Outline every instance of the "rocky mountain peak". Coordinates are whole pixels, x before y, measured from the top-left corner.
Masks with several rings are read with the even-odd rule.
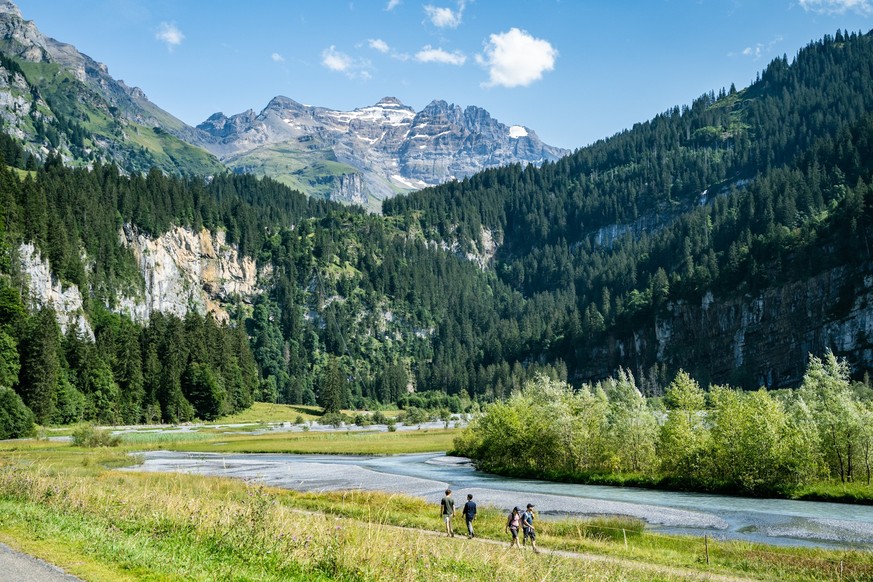
[[[325,195],[325,186],[329,185],[328,197],[352,201],[381,200],[397,193],[416,189],[471,175],[486,168],[515,163],[536,163],[556,159],[569,152],[542,143],[533,133],[520,126],[509,127],[496,120],[484,109],[474,106],[463,107],[443,100],[434,100],[418,113],[394,96],[383,97],[376,104],[346,111],[303,105],[284,96],[276,96],[257,117],[249,112],[229,117],[217,113],[198,126],[216,140],[201,144],[237,171],[258,171],[310,193]]]
[[[265,110],[283,110],[287,109],[294,110],[300,110],[306,108],[306,106],[296,101],[285,96],[280,95],[273,98],[268,104]]]
[[[407,108],[398,98],[390,96],[386,96],[379,100],[374,106],[386,108],[392,107]]]
[[[23,20],[23,17],[19,9],[15,3],[10,0],[2,0],[0,3],[0,14],[9,14]]]

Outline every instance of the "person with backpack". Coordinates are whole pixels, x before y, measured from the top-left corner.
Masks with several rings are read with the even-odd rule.
[[[521,522],[523,530],[523,544],[526,545],[528,539],[530,539],[532,549],[536,553],[540,553],[536,545],[536,532],[533,523],[534,519],[533,504],[527,503],[526,510],[521,517]]]
[[[454,537],[454,534],[452,526],[452,520],[454,513],[454,500],[451,496],[452,492],[450,488],[445,490],[445,495],[441,500],[440,504],[441,510],[441,516],[445,523],[446,532],[448,537]]]
[[[518,543],[518,532],[521,522],[520,511],[518,507],[514,507],[511,513],[509,514],[505,530],[510,532],[512,536],[510,547],[520,547]]]
[[[464,506],[462,513],[465,519],[468,533],[468,539],[474,537],[473,522],[476,516],[477,508],[476,504],[473,500],[473,494],[467,494],[467,501]]]

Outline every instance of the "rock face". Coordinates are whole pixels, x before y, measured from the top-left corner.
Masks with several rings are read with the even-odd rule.
[[[232,167],[239,170],[261,172],[281,180],[289,168],[278,160],[296,157],[307,161],[289,172],[286,180],[311,194],[318,184],[340,173],[328,195],[332,198],[346,200],[373,198],[381,200],[396,194],[465,177],[487,168],[516,163],[537,164],[564,156],[568,151],[542,143],[532,130],[521,126],[507,126],[494,119],[483,109],[471,106],[464,109],[444,101],[434,101],[418,113],[395,98],[386,97],[374,105],[346,112],[304,105],[282,96],[273,99],[259,115],[249,111],[229,117],[217,112],[197,127],[212,138],[199,143]],[[274,160],[268,167],[263,161],[269,158]],[[306,173],[308,182],[298,179]],[[318,151],[322,157],[312,157]]]
[[[214,235],[205,229],[198,233],[177,227],[154,240],[127,224],[119,233],[121,241],[135,254],[143,279],[143,291],[135,296],[119,296],[111,309],[124,314],[139,322],[145,322],[155,311],[184,317],[191,310],[202,314],[211,313],[219,321],[227,321],[229,317],[225,305],[238,299],[248,301],[259,292],[258,273],[254,261],[247,257],[240,257],[235,247],[226,244],[223,231]],[[85,316],[80,290],[74,285],[64,285],[52,275],[49,264],[30,243],[19,246],[19,261],[27,283],[26,298],[32,308],[49,305],[54,308],[63,334],[71,327],[93,340],[93,331]]]
[[[699,304],[672,303],[658,316],[653,327],[636,329],[626,335],[612,337],[605,348],[592,355],[592,366],[587,372],[593,377],[606,375],[615,369],[617,357],[623,354],[633,365],[633,373],[640,375],[656,364],[666,364],[673,370],[678,362],[696,362],[696,368],[689,371],[703,384],[711,378],[732,378],[732,382],[750,388],[762,387],[775,388],[797,385],[802,379],[810,353],[820,355],[829,347],[836,355],[846,358],[855,369],[867,368],[873,359],[873,263],[858,271],[842,267],[830,270],[806,280],[768,289],[760,294],[724,299],[716,298],[709,292]]]
[[[132,250],[144,279],[143,297],[120,299],[118,310],[140,321],[145,321],[155,311],[183,316],[191,309],[202,314],[211,313],[220,321],[227,321],[228,315],[222,305],[238,297],[248,301],[257,291],[257,271],[254,261],[248,257],[240,257],[235,248],[225,243],[224,231],[213,236],[206,228],[198,233],[177,227],[154,240],[127,224],[119,234],[123,244]]]
[[[0,115],[6,123],[4,130],[27,142],[34,142],[46,150],[41,152],[38,147],[30,147],[31,151],[41,157],[48,153],[45,143],[35,133],[29,115],[54,124],[61,115],[76,123],[93,115],[104,117],[115,129],[91,135],[93,145],[103,157],[128,167],[142,147],[144,141],[136,136],[140,130],[156,130],[177,138],[173,145],[185,146],[182,154],[201,157],[208,161],[188,168],[184,159],[176,161],[184,170],[199,169],[220,169],[218,162],[206,153],[187,144],[210,138],[150,102],[143,91],[113,78],[105,65],[80,52],[73,46],[48,37],[41,33],[34,22],[25,20],[16,5],[8,0],[0,0],[0,50],[4,55],[33,63],[57,65],[60,69],[43,79],[32,75],[33,87],[21,75],[0,66]],[[60,131],[59,140],[50,147],[65,158],[91,158],[93,151],[73,152],[68,136]],[[173,153],[180,158],[180,151]]]
[[[81,293],[76,285],[69,285],[65,286],[52,275],[48,261],[42,258],[38,250],[30,243],[20,245],[18,249],[19,263],[28,288],[23,297],[31,309],[51,306],[55,311],[62,333],[66,334],[70,328],[76,329],[79,335],[94,339],[93,331],[84,314],[83,303]]]

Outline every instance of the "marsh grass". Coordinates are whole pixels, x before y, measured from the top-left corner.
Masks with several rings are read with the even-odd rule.
[[[213,440],[167,443],[167,449],[183,451],[245,453],[347,454],[394,454],[444,451],[451,448],[453,440],[457,433],[455,429],[433,429],[396,432],[350,431],[331,431],[281,432],[256,435],[216,434],[212,436]]]
[[[566,580],[673,580],[695,572],[773,580],[827,580],[868,580],[873,579],[873,552],[788,548],[708,540],[710,563],[706,564],[703,537],[663,535],[647,532],[639,521],[622,518],[554,519],[542,515],[537,522],[539,544],[542,548],[597,555],[599,562],[520,552],[509,553],[504,512],[482,506],[475,524],[478,540],[436,538],[441,526],[435,505],[417,498],[388,493],[359,491],[319,493],[271,489],[236,480],[185,475],[110,471],[106,468],[134,464],[128,444],[117,448],[84,449],[44,440],[0,442],[0,539],[54,562],[87,579],[120,580],[128,579],[387,580],[500,580],[509,579]],[[455,530],[464,530],[460,517]]]
[[[120,440],[123,444],[130,445],[160,445],[168,443],[193,442],[204,442],[216,439],[216,433],[205,433],[192,431],[176,432],[145,431],[143,432],[130,432],[119,435]]]
[[[223,417],[208,424],[270,423],[288,422],[297,424],[296,420],[311,421],[318,421],[322,414],[322,408],[315,406],[276,404],[261,402],[255,402],[251,407],[236,414]],[[396,417],[401,411],[394,409],[381,411],[386,417]],[[371,414],[370,412],[354,410],[344,410],[340,412],[352,417],[360,413]]]
[[[554,556],[542,559],[524,553],[507,560],[504,547],[477,543],[474,553],[461,545],[466,541],[443,539],[424,531],[398,530],[376,516],[367,522],[302,511],[289,506],[285,493],[236,481],[176,475],[121,474],[109,472],[87,478],[43,471],[0,470],[0,530],[4,538],[62,565],[75,574],[89,579],[298,580],[499,580],[511,579],[664,580],[679,579],[673,574],[625,564],[595,564]]]

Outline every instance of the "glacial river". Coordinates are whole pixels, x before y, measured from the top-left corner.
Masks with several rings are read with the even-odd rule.
[[[534,503],[542,519],[556,515],[627,515],[645,520],[649,529],[666,533],[738,539],[784,545],[805,545],[827,547],[873,548],[873,506],[772,499],[758,499],[616,487],[567,484],[501,477],[476,471],[466,459],[433,453],[389,456],[345,456],[266,454],[220,454],[156,451],[143,453],[144,463],[131,471],[178,472],[239,478],[289,489],[312,491],[359,489],[404,493],[437,502],[447,487],[452,489],[459,506],[471,492],[476,502],[509,511],[512,506]]]

